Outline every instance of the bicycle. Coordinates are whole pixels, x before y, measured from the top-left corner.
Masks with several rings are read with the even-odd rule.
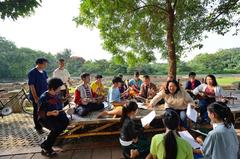
[[[23,89],[21,89],[18,93],[13,96],[10,97],[6,99],[7,98],[0,98],[0,115],[1,117],[9,115],[12,113],[12,106],[16,104],[16,102],[19,102],[20,110],[21,108],[22,112],[32,115],[33,113],[33,106],[31,101],[28,96],[28,93]],[[1,99],[3,99],[7,102],[3,102]]]
[[[28,93],[23,89],[18,93],[22,94],[21,93],[23,94],[19,104],[20,104],[20,106],[23,112],[31,115],[33,114],[33,106],[32,102],[29,98],[29,93]]]

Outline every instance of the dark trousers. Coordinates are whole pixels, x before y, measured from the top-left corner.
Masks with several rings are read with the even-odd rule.
[[[66,96],[67,92],[66,88],[65,90],[61,90],[61,97],[63,100]],[[69,104],[69,101],[68,100],[63,103],[64,105],[65,106]]]
[[[122,146],[123,154],[124,158],[127,159],[131,159],[130,156],[131,149],[135,149],[138,150],[139,154],[140,155],[136,158],[139,159],[145,159],[149,153],[150,151],[150,143],[145,139],[147,138],[142,138],[140,137],[137,143],[134,143],[128,146]]]
[[[32,100],[33,108],[33,120],[35,125],[35,129],[40,130],[38,129],[42,129],[42,127],[38,120],[38,104],[33,101]]]
[[[89,103],[86,105],[81,105],[77,108],[76,109],[76,113],[81,116],[83,117],[84,116],[88,115],[89,112],[100,110],[104,108],[104,104],[102,103],[97,104],[99,103]]]
[[[48,117],[44,120],[40,120],[40,122],[42,125],[43,126],[50,130],[50,132],[47,138],[43,143],[43,147],[47,149],[47,150],[51,150],[54,143],[56,139],[67,127],[69,123],[69,120],[65,114],[61,114],[55,117]]]
[[[215,98],[211,98],[213,99],[200,99],[199,102],[200,112],[200,116],[204,122],[204,120],[209,120],[207,110],[208,105],[209,105],[214,102],[215,102]]]

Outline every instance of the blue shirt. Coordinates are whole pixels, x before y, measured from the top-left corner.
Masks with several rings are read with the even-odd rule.
[[[50,111],[57,110],[62,110],[63,106],[63,105],[58,95],[53,95],[49,94],[47,91],[43,93],[39,99],[38,104],[39,104],[39,108],[44,112],[46,113]],[[62,114],[66,115],[65,114],[64,112],[61,112],[60,115]]]
[[[45,90],[46,92],[48,88],[47,79],[48,77],[46,72],[44,70],[42,73],[37,70],[37,68],[33,68],[28,74],[28,85],[34,85],[36,92],[37,96],[40,97],[43,92],[44,94]],[[31,90],[30,91],[30,98],[33,102],[34,100],[34,98],[33,98]]]
[[[133,85],[139,90],[140,90],[142,83],[143,83],[141,79],[140,78],[137,82],[135,79],[131,79],[129,82],[129,86],[133,86]]]
[[[236,131],[235,130],[233,126],[230,128],[226,128],[222,122],[221,124],[219,124],[211,131],[209,133],[207,137],[204,142],[203,147],[204,155],[204,159],[237,159],[238,150],[239,148],[239,144]]]
[[[118,87],[117,88],[111,87],[109,90],[109,94],[108,95],[109,101],[110,103],[115,102],[121,102],[121,94]]]

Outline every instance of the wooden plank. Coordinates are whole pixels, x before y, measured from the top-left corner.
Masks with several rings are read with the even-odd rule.
[[[99,149],[95,149],[93,150],[92,159],[111,159],[111,148],[101,148],[103,149],[97,148]]]
[[[35,153],[31,159],[49,159],[49,157],[44,156],[40,153],[36,153],[36,155]]]
[[[87,137],[92,136],[100,136],[105,135],[103,136],[108,135],[116,135],[120,133],[119,129],[118,131],[104,132],[88,132],[77,134],[64,135],[59,137],[60,138],[68,139],[73,138]],[[143,131],[145,132],[160,132],[166,130],[163,128],[159,128],[157,129],[147,129]]]
[[[15,155],[10,159],[32,159],[30,158],[34,155],[32,154],[24,154],[22,155]]]
[[[97,128],[90,131],[88,132],[97,132],[107,128],[110,127],[116,123],[108,123],[106,124],[101,126]]]
[[[72,159],[81,159],[79,158],[84,159],[91,159],[92,157],[92,150],[76,150],[78,151],[74,151],[73,154]]]
[[[98,114],[101,111],[94,111],[96,112],[89,113],[89,115],[83,118],[78,116],[79,115],[74,114],[73,116],[73,120],[69,121],[73,124],[75,123],[80,124],[85,124],[83,125],[90,124],[95,124],[107,122],[120,122],[120,118],[104,117],[106,118],[96,118]],[[139,111],[136,117],[137,121],[138,120],[149,113],[150,112],[153,110],[147,110],[139,109]],[[161,118],[165,111],[163,110],[159,110],[158,108],[154,111],[156,111],[156,118]]]
[[[122,154],[122,150],[120,146],[118,147],[113,147],[112,150],[112,156],[111,154],[112,158],[111,156],[112,159],[117,159],[124,158]]]
[[[11,159],[12,157],[12,155],[8,156],[0,156],[0,159]]]
[[[73,155],[73,152],[75,151],[62,151],[64,152],[59,152],[57,156],[57,157],[54,158],[61,159],[71,159]]]
[[[56,159],[71,159],[73,155],[73,151],[66,151],[62,152],[59,152],[58,151],[57,156],[51,158]],[[49,157],[45,156],[44,156],[40,153],[36,153],[36,155],[35,153],[31,159],[49,159]]]
[[[99,132],[89,133],[89,132],[77,134],[64,135],[59,137],[60,138],[68,139],[71,138],[77,138],[91,136],[95,136],[99,135],[97,136],[106,135],[114,135],[119,134],[119,131],[113,131],[111,132]]]

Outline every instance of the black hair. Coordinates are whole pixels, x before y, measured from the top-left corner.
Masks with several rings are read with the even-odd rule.
[[[122,78],[117,76],[118,77],[114,77],[112,81],[113,85],[115,83],[121,82],[120,83],[122,82]]]
[[[164,136],[164,144],[166,156],[165,159],[174,159],[176,158],[178,149],[177,148],[177,144],[176,137],[173,131],[177,129],[179,125],[180,121],[180,118],[178,114],[172,109],[166,109],[166,110],[163,116],[163,122],[165,126],[169,129],[168,133]]]
[[[124,106],[122,109],[122,115],[120,121],[121,125],[122,125],[127,116],[127,114],[133,111],[136,111],[138,108],[138,106],[136,102],[135,101],[131,101],[126,105],[128,106]]]
[[[196,76],[196,73],[194,72],[190,72],[189,74],[189,78],[191,76]]]
[[[203,83],[207,84],[207,77],[211,78],[213,82],[212,86],[213,84],[213,86],[217,86],[218,84],[216,80],[216,77],[214,75],[210,74],[205,77],[205,82]]]
[[[62,58],[57,61],[61,62],[64,62],[65,60]]]
[[[151,76],[147,75],[142,76],[145,78],[143,79],[150,79],[150,77]]]
[[[57,78],[51,78],[48,82],[48,88],[49,90],[53,89],[54,91],[59,88],[59,87],[63,85],[63,83],[61,79]]]
[[[86,72],[83,73],[80,75],[81,79],[85,79],[87,77],[91,75],[88,73],[84,73]]]
[[[95,76],[96,79],[102,79],[103,77],[103,76],[98,74],[98,75]]]
[[[119,73],[118,76],[118,77],[123,78],[123,75]]]
[[[135,76],[139,76],[140,74],[139,70],[138,72],[137,70],[134,74]]]
[[[215,102],[211,104],[207,108],[209,112],[214,113],[216,114],[218,119],[223,121],[224,124],[226,128],[230,128],[232,125],[233,123],[233,126],[235,122],[234,119],[233,115],[229,107],[228,107],[226,103],[222,102]]]
[[[175,84],[177,88],[174,94],[176,94],[180,89],[179,83],[175,80],[170,80],[168,81],[167,82],[166,89],[165,93],[168,94],[170,94],[169,88],[168,88],[170,83],[174,83]]]
[[[37,64],[35,65],[40,64],[48,63],[48,60],[45,58],[39,58],[34,62]]]

